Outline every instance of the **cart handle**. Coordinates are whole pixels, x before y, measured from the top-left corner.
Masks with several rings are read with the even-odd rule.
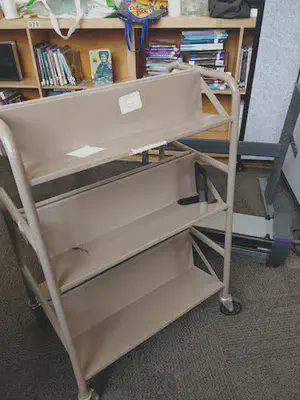
[[[240,111],[240,91],[236,81],[230,74],[213,70],[199,66],[190,65],[186,63],[175,62],[169,65],[168,72],[172,72],[174,70],[194,70],[199,71],[200,75],[214,78],[219,79],[225,82],[228,86],[232,94],[231,115],[233,118],[238,119]]]

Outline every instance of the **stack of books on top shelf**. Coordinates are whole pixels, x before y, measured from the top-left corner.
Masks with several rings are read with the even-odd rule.
[[[245,89],[247,88],[250,65],[252,54],[253,49],[251,46],[247,46],[242,48],[241,55],[239,71],[238,76],[238,80],[240,88],[241,89]]]
[[[178,61],[180,54],[180,50],[179,46],[175,43],[171,41],[165,40],[159,41],[152,41],[146,49],[146,76],[154,76],[163,74],[168,73],[168,68],[170,63]]]
[[[0,106],[5,105],[17,103],[27,100],[18,90],[14,89],[5,89],[1,90],[0,88]]]
[[[56,45],[52,45],[48,43],[38,43],[35,47],[36,58],[40,80],[42,86],[55,86],[76,85],[83,81],[80,54],[78,51],[72,51],[69,46],[60,47]]]
[[[225,72],[225,56],[224,43],[228,36],[227,32],[224,30],[200,30],[196,31],[183,31],[182,35],[180,50],[183,55],[184,62],[188,62],[192,65],[197,65],[223,72]],[[204,78],[210,89],[215,90],[224,90],[227,88],[225,83],[219,80],[215,80],[210,78]]]

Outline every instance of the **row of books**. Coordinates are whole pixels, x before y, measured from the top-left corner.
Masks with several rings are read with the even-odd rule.
[[[170,63],[175,62],[180,58],[180,49],[178,45],[172,41],[163,40],[161,41],[152,41],[146,49],[146,72],[147,76],[154,76],[166,73],[168,72],[168,68]]]
[[[228,37],[228,33],[224,30],[199,30],[197,31],[183,31],[182,34],[180,49],[181,52],[201,51],[210,50],[224,50],[224,42]]]
[[[80,57],[80,53],[78,51],[74,51],[68,46],[61,47],[57,45],[53,45],[43,42],[35,45],[35,50],[36,58],[40,80],[42,86],[53,86],[76,85],[80,83],[83,79]]]
[[[238,79],[239,87],[242,89],[246,89],[247,87],[251,60],[253,48],[251,47],[252,46],[242,47],[240,65],[238,75]]]
[[[3,89],[1,90],[0,91],[0,106],[5,105],[17,103],[27,100],[17,89]]]
[[[183,31],[182,34],[180,49],[184,61],[192,65],[196,65],[216,70],[222,72],[226,72],[226,55],[224,47],[224,42],[228,37],[228,33],[224,30],[199,30],[195,31]],[[226,84],[220,80],[206,77],[205,80],[210,90],[223,90],[227,89]]]

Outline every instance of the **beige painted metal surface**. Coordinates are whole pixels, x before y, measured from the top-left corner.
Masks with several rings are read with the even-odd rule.
[[[222,288],[222,283],[194,266],[189,232],[185,231],[121,264],[103,275],[63,296],[63,304],[84,374],[88,378],[108,365],[156,332],[211,295]]]
[[[118,158],[132,154],[145,146],[155,147],[156,143],[163,141],[169,142],[178,138],[223,124],[232,119],[228,117],[201,113],[201,85],[199,71],[183,71],[156,78],[147,78],[69,94],[58,98],[48,98],[1,108],[0,117],[11,129],[22,156],[28,178],[33,185],[111,161]],[[87,146],[100,148],[99,152],[83,157],[77,157],[69,154]],[[162,104],[168,106],[162,108]]]
[[[4,191],[0,189],[0,199],[14,219],[24,223],[23,233],[33,244],[44,272],[53,309],[57,317],[57,322],[47,306],[48,297],[44,289],[39,291],[27,268],[29,280],[60,334],[69,354],[78,386],[80,400],[89,396],[86,380],[150,336],[214,293],[222,289],[221,301],[225,304],[232,302],[229,289],[232,221],[238,134],[239,106],[240,97],[237,85],[231,76],[199,67],[191,68],[183,64],[175,64],[170,69],[186,69],[186,71],[158,78],[152,78],[69,95],[63,97],[2,108],[0,114],[0,138],[8,157],[24,209],[25,222]],[[193,129],[208,129],[212,123],[211,117],[214,125],[231,121],[229,165],[225,167],[208,157],[204,160],[228,173],[227,198],[225,204],[210,181],[208,185],[218,201],[214,204],[202,203],[179,207],[177,199],[196,194],[194,167],[195,159],[202,154],[186,154],[171,161],[163,161],[161,165],[146,168],[109,181],[63,195],[36,205],[33,199],[30,185],[97,165],[119,157],[123,150],[128,154],[144,151],[143,145],[160,146],[163,141],[171,141],[184,136]],[[205,217],[226,210],[227,215],[225,231],[224,272],[223,282],[193,266],[190,232],[183,230]],[[231,116],[207,117],[199,112],[201,96],[200,74],[225,80],[232,92]],[[74,156],[66,159],[65,153],[80,149],[81,154],[87,151],[86,146],[100,146],[103,142],[110,144],[104,150],[77,160]],[[208,261],[200,250],[196,248],[207,267]],[[219,250],[212,241],[204,241],[215,250]],[[120,97],[129,94],[131,99],[123,98],[119,104]],[[61,288],[68,291],[62,295]]]
[[[112,267],[122,261],[197,223],[202,219],[226,209],[226,204],[221,201],[207,205],[193,204],[189,206],[182,206],[176,202],[181,198],[196,195],[195,176],[194,168],[197,157],[193,154],[189,154],[106,184],[65,198],[59,201],[53,201],[44,206],[38,207],[38,213],[48,250],[52,256],[52,263],[56,278],[62,291],[68,290],[75,286]]]

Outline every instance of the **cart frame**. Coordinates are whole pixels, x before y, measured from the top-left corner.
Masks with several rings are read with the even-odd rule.
[[[43,308],[45,313],[62,341],[69,354],[79,391],[78,400],[93,400],[99,397],[93,389],[89,389],[79,363],[77,354],[62,303],[61,292],[52,268],[49,254],[45,244],[35,203],[20,151],[14,137],[13,133],[4,121],[0,119],[0,138],[11,167],[23,207],[24,213],[18,209],[2,187],[0,191],[0,202],[5,210],[16,224],[21,233],[37,254],[48,288],[53,308],[49,306],[48,297],[41,289],[26,266],[20,267],[29,286]],[[204,162],[228,174],[227,182],[225,245],[224,249],[216,244],[197,229],[190,227],[190,233],[208,245],[224,257],[223,287],[220,297],[220,301],[229,313],[234,313],[234,303],[229,291],[232,236],[232,226],[235,180],[239,130],[238,126],[240,106],[240,92],[235,80],[228,74],[214,71],[199,67],[192,67],[178,63],[171,66],[170,70],[198,70],[201,75],[221,79],[226,82],[232,93],[230,146],[228,166],[178,141],[171,142],[178,149],[195,153],[200,161]],[[202,89],[221,116],[227,116],[226,112],[214,94],[210,92],[202,77],[201,78]],[[193,246],[212,275],[216,276],[212,267],[198,246],[194,239],[192,239]],[[160,156],[163,157],[163,151]]]

